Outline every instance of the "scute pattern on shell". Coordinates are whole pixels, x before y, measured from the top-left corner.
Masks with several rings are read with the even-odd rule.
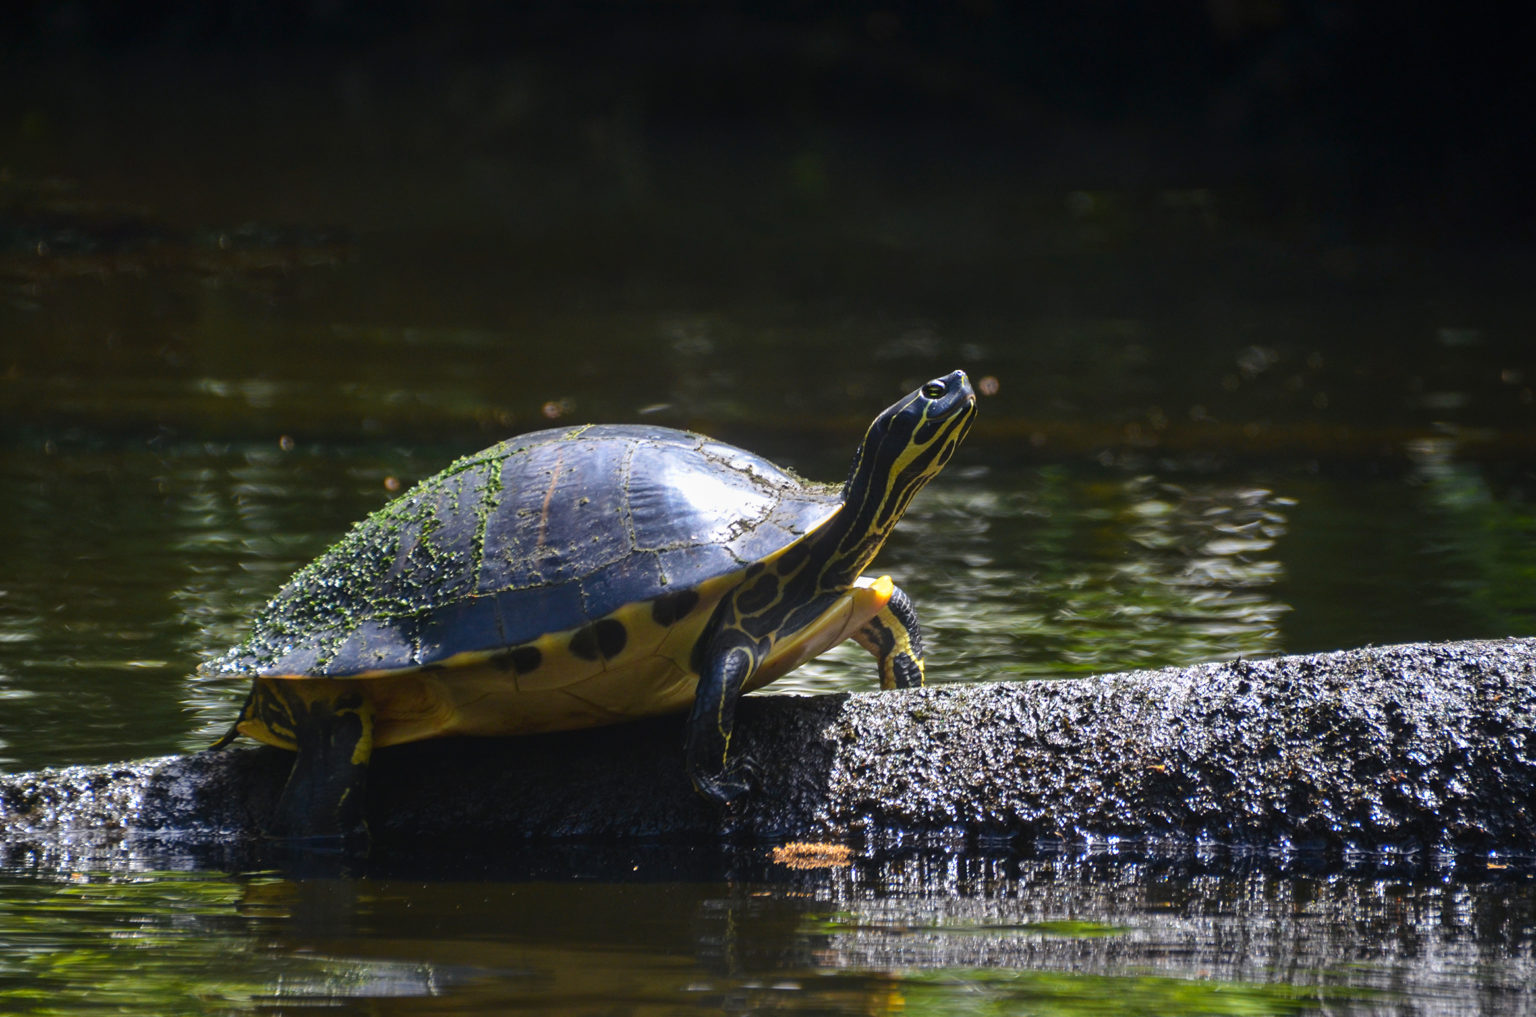
[[[458,653],[512,646],[601,619],[625,604],[648,601],[745,567],[787,546],[828,518],[841,505],[838,487],[808,483],[753,454],[693,433],[657,427],[615,425],[541,431],[509,440],[456,462],[374,513],[288,582],[259,615],[247,640],[201,670],[210,675],[347,675],[428,665]]]

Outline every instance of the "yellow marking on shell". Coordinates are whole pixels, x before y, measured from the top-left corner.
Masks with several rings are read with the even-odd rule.
[[[419,669],[368,672],[335,678],[304,675],[263,677],[257,681],[282,682],[310,702],[362,692],[373,709],[373,746],[381,747],[445,735],[514,735],[592,727],[691,708],[699,679],[692,669],[693,651],[721,598],[741,583],[741,571],[696,585],[699,601],[688,615],[669,627],[654,622],[651,600],[628,604],[606,616],[625,626],[625,647],[611,658],[585,659],[570,653],[570,641],[582,626],[546,635],[519,646],[534,646],[541,656],[538,666],[521,675],[496,660],[505,656],[505,649],[463,652]],[[889,576],[859,579],[804,629],[776,640],[745,688],[758,689],[850,637],[884,609],[895,589]],[[255,717],[242,719],[238,729],[256,740],[293,750],[292,723],[282,732]],[[762,563],[771,571],[777,563],[778,553]]]
[[[370,672],[334,678],[300,675],[268,677],[257,681],[281,681],[291,688],[302,688],[308,701],[362,692],[374,707],[374,746],[388,746],[447,734],[511,735],[583,728],[687,709],[691,705],[698,680],[690,665],[693,649],[721,597],[741,580],[738,572],[697,585],[699,600],[687,616],[667,628],[653,621],[651,600],[626,605],[605,617],[623,623],[627,635],[623,649],[611,658],[584,659],[571,653],[569,643],[582,626],[545,635],[519,646],[534,646],[542,656],[538,666],[522,674],[495,662],[507,652],[503,649],[462,652],[423,668]],[[255,718],[240,723],[241,732],[266,743],[293,749],[292,730],[277,733]]]

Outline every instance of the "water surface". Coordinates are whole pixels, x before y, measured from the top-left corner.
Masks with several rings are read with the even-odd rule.
[[[0,1000],[9,1012],[88,1013],[323,1012],[358,1013],[593,1013],[1332,1014],[1521,1013],[1531,1005],[1532,889],[1528,880],[1483,875],[1283,872],[1264,859],[1211,856],[1199,862],[1087,855],[1029,858],[918,854],[801,871],[775,863],[766,848],[701,858],[652,848],[632,852],[622,881],[614,882],[618,851],[565,851],[560,859],[503,863],[475,880],[418,873],[354,877],[154,872],[35,874],[13,869],[0,874]]]
[[[34,76],[54,89],[8,89],[18,136],[0,183],[0,766],[12,771],[196,749],[228,726],[244,690],[189,677],[230,644],[284,579],[371,510],[460,455],[552,422],[645,421],[705,430],[820,479],[839,480],[867,421],[905,390],[958,366],[987,383],[978,426],[946,473],[920,496],[878,563],[912,594],[930,636],[934,682],[1045,678],[1404,641],[1536,632],[1535,413],[1529,259],[1515,249],[1443,249],[1425,234],[1358,237],[1324,216],[1277,214],[1237,186],[1064,180],[967,149],[914,157],[919,142],[792,130],[747,139],[726,129],[671,134],[623,103],[594,118],[565,118],[558,102],[523,118],[506,78],[465,74],[451,111],[343,67],[261,91],[121,68]],[[1534,906],[1526,875],[1496,859],[1136,859],[1116,852],[1010,855],[964,845],[801,871],[773,862],[770,847],[511,845],[495,860],[396,859],[357,871],[232,871],[215,858],[136,854],[8,855],[0,869],[0,1011],[50,1013],[358,1012],[745,1013],[1529,1013]],[[767,690],[803,694],[875,686],[868,657],[844,647]]]

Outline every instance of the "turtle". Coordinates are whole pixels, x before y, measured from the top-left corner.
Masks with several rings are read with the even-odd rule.
[[[241,735],[297,753],[266,835],[292,841],[367,838],[363,787],[373,748],[448,735],[510,735],[577,729],[687,709],[683,765],[697,793],[727,809],[754,785],[756,764],[728,753],[738,699],[851,637],[875,656],[883,689],[924,683],[924,645],[912,601],[890,578],[863,575],[915,494],[946,465],[973,423],[977,400],[965,373],[958,370],[923,384],[880,413],[866,431],[842,486],[809,482],[757,455],[694,432],[637,424],[570,426],[523,434],[458,460],[373,513],[287,582],[255,618],[248,638],[199,670],[204,678],[250,678],[250,693],[219,748]]]

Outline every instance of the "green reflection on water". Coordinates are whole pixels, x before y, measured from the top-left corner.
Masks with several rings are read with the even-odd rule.
[[[979,970],[937,972],[903,979],[898,1003],[886,1012],[974,1015],[1048,1015],[1064,1017],[1117,1014],[1132,1015],[1275,1015],[1322,1009],[1326,1013],[1330,997],[1344,1003],[1358,998],[1358,993],[1269,984],[1174,978],[1152,975],[1089,975],[1044,971]]]
[[[128,876],[75,874],[64,881],[0,878],[0,1010],[13,1013],[58,1014],[123,1013],[201,1014],[211,1007],[245,1007],[269,994],[271,983],[309,968],[318,973],[324,961],[278,957],[262,940],[250,937],[238,910],[245,888],[219,878],[145,873]]]
[[[1360,1002],[1380,993],[1311,983],[1334,962],[1295,943],[1290,975],[1264,982],[1220,977],[1219,972],[1244,961],[1223,956],[1225,940],[1178,930],[1106,955],[1091,943],[1131,932],[1132,909],[1094,920],[1069,917],[1073,888],[1063,883],[1053,917],[1015,921],[1006,884],[997,899],[876,893],[838,902],[793,886],[697,883],[470,883],[179,874],[148,872],[38,878],[23,872],[0,873],[0,1012],[36,1014],[171,1014],[324,1008],[330,1012],[499,1013],[510,1007],[554,1014],[622,1011],[635,1014],[694,1012],[1077,1014],[1104,1012],[1230,1014],[1290,1012],[1307,1004]],[[994,911],[991,921],[954,915],[934,926],[918,917],[927,908]],[[1161,940],[1181,944],[1179,972],[1151,969],[1167,961]],[[1254,919],[1254,933],[1291,939],[1267,917]],[[861,941],[860,929],[875,931],[883,943]],[[978,966],[973,959],[990,952],[1000,963]],[[1049,949],[1030,963],[1030,950],[1047,940]],[[1204,956],[1219,974],[1196,973]],[[1073,940],[1091,952],[1073,961]]]

